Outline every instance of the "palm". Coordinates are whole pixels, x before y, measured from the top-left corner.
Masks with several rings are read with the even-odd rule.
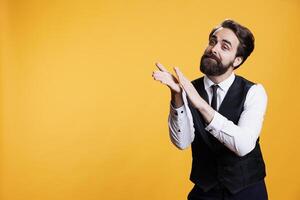
[[[156,63],[157,68],[158,66],[159,71],[154,71],[152,76],[153,76],[155,80],[160,81],[161,83],[166,85],[172,90],[179,93],[181,90],[180,85],[179,87],[178,81],[174,75],[173,75],[164,68],[164,66],[159,63]]]

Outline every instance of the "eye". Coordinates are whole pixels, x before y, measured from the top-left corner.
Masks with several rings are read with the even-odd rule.
[[[222,45],[222,49],[227,50],[229,50],[229,47],[226,45]]]
[[[215,45],[216,43],[217,42],[213,39],[210,39],[209,41],[209,45]]]

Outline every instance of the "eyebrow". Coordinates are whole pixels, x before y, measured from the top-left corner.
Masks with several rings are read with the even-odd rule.
[[[231,42],[225,39],[223,39],[222,42],[224,42],[228,44],[228,46],[229,44],[231,48],[232,46]],[[214,35],[213,35],[210,37],[216,39],[218,38]]]

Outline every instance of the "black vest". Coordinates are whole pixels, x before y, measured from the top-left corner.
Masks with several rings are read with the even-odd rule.
[[[230,150],[212,135],[204,129],[206,125],[199,111],[194,108],[189,100],[188,101],[189,107],[192,113],[195,130],[195,137],[192,143],[192,155],[193,159],[190,180],[205,191],[209,190],[219,183],[228,189],[232,193],[236,193],[248,186],[257,182],[266,176],[264,160],[263,159],[259,143],[259,137],[256,142],[256,146],[251,152],[244,156],[239,156]],[[219,108],[218,112],[234,123],[237,124],[241,115],[248,90],[254,83],[247,80],[242,77],[236,75],[233,83],[230,87]],[[192,83],[201,97],[208,102],[208,97],[204,88],[203,77],[192,81]]]

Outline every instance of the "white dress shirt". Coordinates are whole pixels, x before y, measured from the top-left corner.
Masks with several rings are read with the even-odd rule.
[[[264,88],[261,84],[253,84],[248,91],[244,104],[244,108],[237,125],[216,111],[215,112],[212,121],[204,128],[226,146],[228,148],[239,156],[243,156],[249,153],[255,148],[256,142],[260,134],[266,110],[267,102],[267,95]],[[195,132],[192,115],[188,105],[187,98],[185,91],[183,89],[182,96],[184,105],[178,108],[174,108],[170,101],[170,112],[168,118],[168,123],[170,138],[173,144],[180,149],[187,149],[193,141],[195,136],[194,133]],[[232,84],[235,78],[235,74],[233,72],[227,79],[218,84],[219,86],[217,93],[217,111],[228,90]],[[209,102],[211,102],[212,96],[212,89],[211,87],[214,83],[206,76],[204,76],[204,87],[208,95]]]

